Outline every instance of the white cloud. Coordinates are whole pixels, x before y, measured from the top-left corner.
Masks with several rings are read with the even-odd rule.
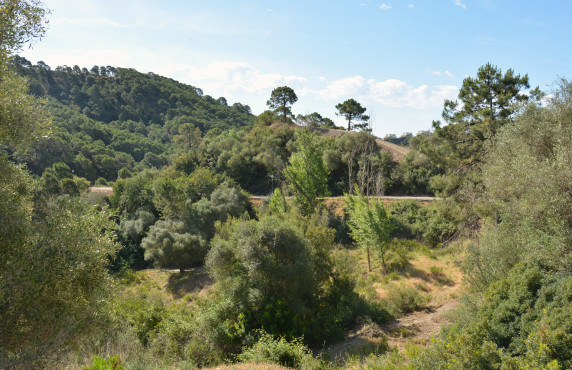
[[[337,80],[329,84],[326,88],[321,90],[317,93],[318,97],[324,100],[337,100],[342,97],[353,96],[361,95],[362,96],[367,94],[368,88],[366,79],[361,76],[356,76],[352,77],[349,77]]]
[[[256,94],[270,91],[274,88],[281,85],[288,85],[294,88],[301,87],[306,83],[306,79],[302,77],[291,75],[285,75],[273,73],[265,73],[244,62],[221,61],[212,63],[204,67],[199,67],[183,64],[169,64],[157,72],[161,74],[172,76],[177,76],[182,80],[186,81],[191,84],[201,87],[204,91],[212,91],[227,96],[235,96],[242,92]]]
[[[139,50],[99,49],[95,48],[90,50],[74,49],[70,49],[63,51],[56,49],[49,49],[44,51],[45,56],[41,58],[42,60],[53,68],[57,66],[66,65],[71,66],[76,65],[89,68],[94,65],[109,65],[119,67],[134,67],[142,60],[151,60],[155,57],[151,51]],[[27,49],[23,56],[33,61],[41,60],[34,54],[34,49]],[[146,69],[139,66],[138,69]]]
[[[457,6],[462,7],[464,9],[468,8],[467,7],[466,4],[463,3],[462,0],[454,0],[454,4]]]
[[[414,4],[410,4],[412,3],[408,4],[408,6],[410,9],[414,8]]]
[[[388,10],[392,8],[391,4],[389,3],[385,4],[387,3],[383,3],[380,5],[380,9],[384,10]]]
[[[449,77],[452,78],[455,76],[449,71],[447,69],[444,73]]]
[[[431,87],[426,85],[414,86],[397,79],[390,79],[383,81],[377,81],[374,79],[366,79],[361,76],[355,76],[337,80],[331,83],[324,89],[317,92],[317,97],[322,100],[337,101],[350,97],[354,97],[361,100],[374,102],[386,106],[396,108],[407,108],[428,109],[442,106],[444,100],[454,98],[458,92],[458,87],[451,85],[439,85]]]
[[[541,100],[541,105],[544,107],[548,106],[552,102],[555,97],[555,95],[553,94],[546,94]]]

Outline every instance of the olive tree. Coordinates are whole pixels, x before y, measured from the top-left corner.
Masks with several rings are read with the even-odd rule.
[[[237,306],[240,312],[262,312],[266,305],[272,305],[281,300],[296,314],[304,312],[316,291],[317,286],[314,276],[314,265],[310,246],[301,231],[276,217],[268,217],[261,220],[239,221],[225,224],[214,239],[206,260],[206,265],[227,298]]]
[[[207,246],[205,240],[198,235],[190,234],[187,230],[184,223],[180,221],[168,220],[160,220],[150,227],[146,237],[143,239],[141,244],[145,251],[145,261],[152,261],[156,267],[162,267],[177,268],[182,272],[187,268],[200,264],[203,260],[207,250]]]

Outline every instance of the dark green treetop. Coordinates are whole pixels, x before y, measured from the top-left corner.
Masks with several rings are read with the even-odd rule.
[[[267,105],[275,111],[279,115],[281,115],[284,123],[288,123],[288,118],[292,116],[290,106],[298,100],[298,99],[293,89],[287,86],[283,86],[275,88],[272,92],[270,98],[267,102]]]
[[[542,96],[538,87],[525,93],[530,88],[528,75],[521,76],[509,68],[503,76],[502,69],[488,63],[480,67],[475,78],[469,77],[464,79],[458,97],[460,101],[445,100],[442,116],[448,126],[441,126],[441,122],[437,121],[433,122],[437,135],[446,141],[459,161],[458,165],[461,165],[474,162],[483,142],[494,136],[498,130],[513,118],[526,101],[539,100]]]
[[[366,110],[360,103],[353,99],[349,99],[341,103],[337,104],[335,107],[338,111],[337,115],[342,116],[348,121],[348,126],[347,130],[351,131],[352,127],[355,128],[365,128],[370,117],[364,114]],[[362,123],[352,125],[352,121],[359,121]]]

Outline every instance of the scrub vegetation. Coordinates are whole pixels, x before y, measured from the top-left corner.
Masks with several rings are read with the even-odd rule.
[[[294,118],[289,107],[298,99],[290,86],[277,87],[268,100],[269,110],[255,118],[248,106],[204,95],[201,90],[157,75],[124,68],[32,65],[16,53],[44,35],[46,12],[37,0],[10,0],[0,6],[0,322],[0,368],[60,368],[105,369],[174,368],[352,368],[470,369],[571,368],[572,360],[572,84],[563,78],[548,97],[528,84],[528,77],[488,64],[464,80],[457,102],[445,101],[442,122],[434,122],[435,133],[409,138],[409,153],[398,157],[380,146],[369,130],[366,108],[352,98],[335,106],[356,132],[336,129],[332,121],[316,112]],[[422,203],[413,199],[381,200],[382,194],[438,196]]]

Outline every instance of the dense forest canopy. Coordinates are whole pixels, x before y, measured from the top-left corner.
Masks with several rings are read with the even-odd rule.
[[[140,122],[147,127],[156,124],[162,126],[177,117],[184,117],[204,132],[216,127],[223,130],[245,126],[255,121],[249,106],[238,103],[229,106],[224,96],[217,99],[203,94],[202,90],[153,73],[141,73],[133,69],[98,66],[87,68],[59,66],[54,69],[40,61],[35,66],[24,58],[16,57],[11,60],[18,73],[29,79],[30,92],[37,96],[50,96],[65,105],[73,107],[90,118],[105,123],[116,121],[131,121]]]

